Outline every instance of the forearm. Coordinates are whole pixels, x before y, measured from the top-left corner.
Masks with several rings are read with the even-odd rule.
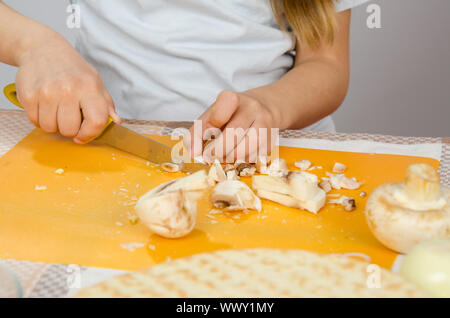
[[[247,91],[246,93],[256,98],[269,107],[274,113],[273,115],[280,129],[301,129],[325,117],[335,111],[341,104],[346,96],[349,78],[347,65],[342,65],[337,61],[333,59],[323,58],[313,58],[298,64],[282,78],[276,82],[272,84]]]
[[[67,42],[58,33],[43,25],[18,13],[0,1],[0,62],[16,66],[20,65],[21,58],[29,51],[34,49],[42,45],[51,45],[55,42]]]

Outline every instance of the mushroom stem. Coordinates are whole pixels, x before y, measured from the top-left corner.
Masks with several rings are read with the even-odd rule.
[[[429,165],[425,164],[414,164],[407,167],[404,183],[404,191],[407,197],[415,201],[426,202],[438,200],[441,196],[440,181],[440,177],[436,170]]]

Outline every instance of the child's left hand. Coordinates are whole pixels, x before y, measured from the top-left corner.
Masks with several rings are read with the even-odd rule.
[[[277,134],[272,128],[279,128],[280,115],[279,111],[276,107],[272,107],[263,102],[254,92],[237,93],[232,91],[226,90],[219,94],[215,103],[210,106],[198,119],[202,121],[202,125],[201,129],[194,129],[195,125],[190,128],[190,134],[185,140],[185,144],[190,150],[191,158],[202,156],[205,161],[209,163],[217,159],[223,162],[233,162],[238,159],[250,162],[255,162],[258,156],[270,153],[271,147],[271,134]],[[221,131],[220,135],[215,134],[215,139],[203,149],[203,142],[205,131],[210,128],[216,128],[216,132]],[[206,132],[206,138],[208,138],[208,132]],[[228,129],[233,127],[235,130]]]

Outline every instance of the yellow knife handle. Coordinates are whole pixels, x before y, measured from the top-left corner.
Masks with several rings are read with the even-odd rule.
[[[17,92],[16,87],[14,83],[7,85],[4,89],[4,94],[9,101],[18,107],[23,109],[23,107],[20,103],[17,97]],[[102,131],[97,138],[101,136],[106,129],[114,120],[110,117],[109,116],[107,123]],[[82,119],[84,119],[83,113],[82,115]]]

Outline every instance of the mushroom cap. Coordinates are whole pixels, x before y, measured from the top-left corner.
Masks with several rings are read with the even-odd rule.
[[[407,253],[416,245],[421,242],[436,238],[443,238],[450,237],[450,189],[445,187],[441,188],[442,193],[447,202],[446,206],[440,210],[434,210],[418,211],[406,208],[399,203],[394,197],[394,193],[403,187],[403,183],[391,183],[379,186],[375,189],[367,200],[366,209],[366,219],[369,227],[376,238],[385,246],[395,251],[402,253]]]
[[[191,193],[185,193],[183,190],[180,189],[173,191],[154,196],[149,196],[139,201],[135,209],[141,221],[151,230],[157,234],[167,238],[178,238],[186,235],[191,232],[194,227],[196,222],[197,212],[195,205],[195,198],[187,198]]]

